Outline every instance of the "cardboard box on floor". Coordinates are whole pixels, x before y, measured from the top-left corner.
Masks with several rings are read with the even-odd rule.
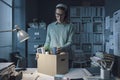
[[[53,76],[57,74],[64,74],[68,72],[68,54],[61,54],[55,55],[43,54],[39,54],[39,57],[37,61],[37,68],[39,73],[41,73]]]

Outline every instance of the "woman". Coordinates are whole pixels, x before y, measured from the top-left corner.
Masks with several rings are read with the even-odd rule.
[[[58,48],[55,50],[57,50],[56,53],[67,52],[69,52],[70,46],[72,43],[72,38],[74,33],[74,29],[72,25],[67,22],[68,10],[66,5],[62,4],[58,4],[56,7],[55,13],[56,21],[51,23],[51,24],[48,25],[47,34],[46,41],[44,45],[44,47],[48,50],[52,49],[54,47]]]

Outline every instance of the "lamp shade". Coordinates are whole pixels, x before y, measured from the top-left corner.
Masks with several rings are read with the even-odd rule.
[[[5,32],[12,32],[17,31],[17,37],[19,42],[22,42],[28,39],[29,39],[29,35],[23,30],[18,27],[18,25],[15,25],[15,29],[9,30],[4,30],[0,31],[0,33]]]
[[[19,42],[22,42],[28,39],[29,37],[29,35],[24,31],[20,29],[17,31],[17,37]]]

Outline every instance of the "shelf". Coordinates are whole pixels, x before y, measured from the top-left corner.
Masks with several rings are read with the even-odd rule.
[[[70,7],[70,22],[73,23],[73,24],[75,28],[74,44],[76,47],[76,49],[80,49],[81,50],[85,53],[89,53],[93,54],[97,51],[104,51],[104,39],[103,41],[104,37],[103,39],[104,33],[104,20],[105,14],[104,7],[100,6],[101,7],[83,7],[77,6],[74,6]]]
[[[98,23],[93,23],[93,32],[103,32],[103,28],[102,23],[100,23],[96,22]]]
[[[80,17],[71,17],[70,20],[72,22],[81,22],[81,21]]]
[[[90,22],[88,23],[82,22],[81,29],[82,27],[81,32],[93,32],[92,28],[92,24]]]
[[[93,17],[93,22],[101,22],[102,24],[103,20],[102,17]]]
[[[88,22],[86,23],[91,22],[91,17],[82,17],[82,22]]]
[[[98,41],[94,42],[93,41],[93,45],[103,45],[103,42],[96,42]]]
[[[82,44],[82,48],[83,52],[92,52],[92,44]]]

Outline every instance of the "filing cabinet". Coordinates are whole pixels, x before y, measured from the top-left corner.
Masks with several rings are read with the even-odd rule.
[[[36,68],[37,67],[37,63],[35,59],[35,55],[37,47],[39,46],[43,46],[45,42],[46,38],[46,33],[47,33],[46,29],[42,28],[34,28],[30,27],[32,28],[28,28],[28,33],[30,37],[28,40],[28,44],[27,42],[28,48],[27,46],[28,50],[27,48],[28,55],[27,53],[28,58],[27,59],[28,63],[28,67],[31,68]]]

